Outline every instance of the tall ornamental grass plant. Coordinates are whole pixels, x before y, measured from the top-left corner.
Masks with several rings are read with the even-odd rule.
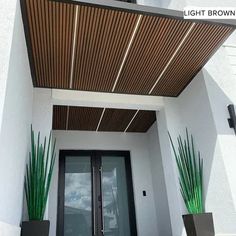
[[[26,199],[27,203],[29,220],[38,220],[42,221],[44,217],[48,196],[55,160],[55,146],[56,142],[55,139],[51,146],[52,140],[52,135],[50,132],[48,143],[46,137],[44,138],[44,142],[42,145],[40,142],[40,131],[37,136],[37,140],[35,140],[35,135],[31,125],[31,151],[29,154],[29,162],[26,167],[25,184],[24,186],[25,188]]]
[[[204,213],[203,189],[203,161],[200,155],[200,151],[196,152],[194,146],[193,135],[189,136],[188,130],[186,128],[186,136],[187,137],[183,138],[179,135],[177,139],[177,148],[174,144],[170,133],[168,133],[171,144],[174,154],[178,169],[179,174],[179,178],[180,190],[187,209],[190,214],[195,214]]]

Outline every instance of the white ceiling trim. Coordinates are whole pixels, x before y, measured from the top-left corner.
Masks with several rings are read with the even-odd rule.
[[[110,108],[126,109],[145,110],[160,110],[164,105],[163,97],[157,96],[132,95],[124,94],[109,93],[93,92],[84,91],[70,90],[52,89],[52,101],[53,105],[75,106],[98,107],[105,108],[103,107]]]

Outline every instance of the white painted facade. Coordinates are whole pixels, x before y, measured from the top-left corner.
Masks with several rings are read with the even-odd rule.
[[[26,159],[28,155],[30,138],[29,133],[31,122],[36,131],[41,130],[42,136],[48,135],[52,127],[52,104],[61,105],[92,106],[157,110],[157,121],[146,134],[131,134],[57,131],[53,133],[57,140],[57,149],[95,149],[118,150],[130,150],[131,154],[138,232],[138,236],[186,236],[181,216],[186,210],[180,195],[178,183],[178,176],[167,134],[168,129],[174,138],[179,134],[183,134],[187,126],[195,138],[196,145],[204,158],[204,179],[206,206],[207,211],[213,212],[216,232],[216,236],[236,236],[236,137],[233,130],[229,128],[227,121],[228,116],[227,105],[231,103],[236,104],[236,86],[234,61],[236,40],[235,33],[218,51],[185,90],[178,98],[144,97],[128,95],[121,95],[97,94],[85,92],[81,95],[77,92],[61,91],[46,89],[33,89],[31,79],[19,4],[18,0],[11,0],[7,5],[5,1],[0,0],[0,100],[0,162],[0,198],[0,236],[20,236],[20,221],[26,217],[23,208],[23,183]],[[236,2],[232,0],[221,1],[217,0],[139,0],[138,3],[180,10],[186,5],[209,6],[236,6]],[[46,216],[51,220],[51,227],[50,236],[56,236],[57,185],[58,161],[55,166],[54,175]],[[142,190],[147,190],[147,197],[142,197]]]

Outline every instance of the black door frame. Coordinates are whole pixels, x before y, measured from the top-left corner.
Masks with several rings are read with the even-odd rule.
[[[125,158],[125,163],[127,183],[128,197],[129,214],[130,228],[131,232],[130,233],[131,236],[137,236],[136,217],[135,208],[133,187],[132,174],[130,155],[130,151],[118,151],[96,150],[60,150],[59,155],[59,162],[58,185],[58,196],[57,219],[57,236],[64,236],[64,202],[65,180],[65,160],[66,156],[91,156],[91,176],[92,190],[91,188],[92,196],[92,208],[97,210],[96,214],[92,213],[92,225],[96,225],[97,228],[93,227],[93,235],[96,228],[96,231],[96,236],[103,236],[101,231],[103,222],[102,221],[102,205],[101,186],[98,186],[101,184],[100,175],[101,160],[101,156],[115,156],[119,157],[121,156]],[[97,199],[95,200],[94,194]],[[94,185],[94,181],[97,183]],[[93,186],[96,186],[94,190]],[[93,217],[96,216],[96,218]]]

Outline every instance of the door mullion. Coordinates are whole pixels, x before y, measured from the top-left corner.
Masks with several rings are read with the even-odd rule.
[[[93,236],[96,236],[97,234],[97,228],[96,224],[97,220],[96,217],[97,219],[96,208],[96,193],[95,182],[96,174],[95,172],[96,170],[94,165],[92,161],[92,164],[92,192],[92,228]]]
[[[104,220],[103,207],[103,198],[102,179],[103,172],[101,160],[101,156],[100,159],[100,166],[99,170],[100,178],[99,177],[100,181],[100,205],[101,213],[100,211],[101,221],[101,230],[100,228],[101,235],[104,235],[105,233],[105,224]]]
[[[101,163],[101,156],[100,152],[98,152],[96,153],[97,169],[97,188],[98,198],[97,196],[98,204],[98,236],[103,236],[102,227],[103,224],[102,219],[102,210],[103,212],[102,205],[102,189],[101,191],[102,186],[101,171],[100,173]]]
[[[103,236],[102,229],[102,206],[101,185],[100,167],[101,165],[101,158],[98,152],[93,152],[92,158],[93,178],[93,226],[95,229],[96,227],[94,236]],[[94,228],[93,231],[94,233]]]
[[[96,157],[96,153],[94,152],[93,151],[91,155],[92,169],[92,197],[93,201],[92,205],[93,207],[92,211],[93,233],[94,236],[97,236],[98,234],[97,221],[98,223],[97,214],[97,210],[98,206],[97,201],[97,168]]]

